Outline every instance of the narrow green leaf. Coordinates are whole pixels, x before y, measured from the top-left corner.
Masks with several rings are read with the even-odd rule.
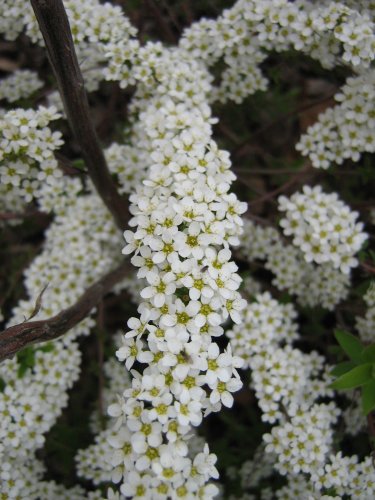
[[[19,378],[22,378],[30,367],[32,369],[35,364],[35,350],[33,347],[29,346],[22,350],[17,353],[16,357],[19,364],[17,373]]]
[[[344,351],[353,361],[357,363],[361,363],[362,359],[361,355],[363,350],[363,346],[359,339],[353,335],[345,331],[341,330],[335,330],[335,336],[338,342]]]
[[[362,386],[362,408],[365,415],[366,415],[375,409],[375,379],[374,379]]]
[[[51,342],[49,342],[45,344],[37,348],[37,349],[42,351],[43,352],[52,352],[54,349],[55,348],[53,343]]]
[[[358,387],[370,381],[372,377],[372,369],[373,365],[370,363],[357,366],[351,370],[340,377],[331,384],[331,387],[335,389],[348,389]]]
[[[362,357],[364,361],[371,363],[375,363],[375,344],[372,344],[368,346],[362,351]]]
[[[330,373],[332,376],[339,377],[351,370],[357,366],[353,361],[346,361],[341,363],[340,363],[333,368]]]

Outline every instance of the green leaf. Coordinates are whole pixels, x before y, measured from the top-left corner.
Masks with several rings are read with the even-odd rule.
[[[330,386],[335,389],[348,389],[358,387],[363,385],[370,381],[372,377],[372,371],[373,365],[370,363],[357,366],[334,381]]]
[[[6,384],[4,380],[0,377],[0,392],[3,392],[6,386]]]
[[[19,364],[17,374],[19,378],[22,378],[30,367],[32,369],[35,364],[35,349],[31,347],[27,347],[17,353],[17,360]]]
[[[341,363],[340,363],[333,368],[330,373],[332,376],[339,377],[351,370],[357,366],[353,361],[346,361]]]
[[[85,169],[85,163],[83,159],[76,159],[75,161],[74,159],[72,163],[74,167],[78,169],[83,170]]]
[[[52,352],[55,348],[53,343],[51,342],[46,342],[48,343],[44,344],[37,348],[39,350],[43,352]]]
[[[335,330],[335,336],[338,342],[344,351],[353,361],[360,364],[363,360],[361,355],[363,350],[363,346],[359,339],[353,335],[345,331],[341,330]]]
[[[362,357],[364,361],[371,363],[375,363],[375,344],[372,344],[368,346],[362,351]]]
[[[374,379],[362,386],[362,408],[365,415],[366,415],[375,409],[375,381]]]

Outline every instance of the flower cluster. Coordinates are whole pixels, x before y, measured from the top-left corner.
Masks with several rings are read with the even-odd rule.
[[[279,196],[279,210],[285,212],[285,217],[281,219],[280,224],[285,235],[293,237],[293,244],[301,250],[307,263],[313,261],[319,264],[330,262],[335,268],[339,268],[344,273],[349,273],[351,268],[357,266],[359,262],[353,257],[360,249],[363,243],[367,238],[367,234],[363,232],[363,223],[357,222],[358,212],[351,211],[349,207],[340,200],[337,193],[324,194],[320,186],[310,187],[305,185],[300,192],[295,192],[291,197]]]
[[[296,50],[319,60],[326,69],[344,63],[353,74],[336,97],[339,105],[325,112],[296,146],[317,167],[359,159],[361,152],[374,152],[374,71],[369,69],[374,58],[374,2],[335,1],[239,0],[216,20],[202,19],[185,30],[177,47],[168,49],[158,42],[141,43],[134,38],[136,31],[119,7],[93,0],[64,0],[87,89],[94,92],[103,79],[118,81],[121,88],[137,85],[129,107],[129,124],[123,143],[113,143],[104,153],[121,193],[130,193],[132,217],[123,254],[129,254],[138,274],[121,283],[138,302],[138,318],[131,318],[116,355],[121,364],[111,360],[105,366],[110,385],[103,398],[110,417],[101,431],[97,413],[90,423],[96,436],[94,444],[76,456],[78,474],[97,485],[113,481],[120,491],[108,490],[108,498],[210,499],[218,494],[216,460],[205,442],[192,434],[205,415],[233,405],[233,393],[242,387],[237,368],[251,369],[251,387],[258,399],[263,421],[273,425],[253,461],[244,463],[240,473],[243,489],[249,489],[274,471],[287,476],[285,486],[275,492],[269,487],[262,490],[262,497],[324,499],[345,496],[366,500],[375,496],[375,479],[370,458],[346,457],[333,449],[334,427],[341,411],[330,399],[328,368],[322,355],[298,349],[297,312],[291,304],[280,304],[251,277],[244,279],[247,295],[255,300],[247,307],[238,290],[242,282],[229,247],[242,244],[238,254],[250,262],[260,259],[274,276],[271,284],[296,296],[299,304],[311,307],[319,305],[330,309],[347,296],[354,257],[366,237],[356,215],[333,194],[327,196],[319,186],[280,200],[280,210],[287,212],[281,222],[285,235],[293,236],[295,246],[287,244],[276,229],[240,220],[247,207],[229,190],[234,179],[228,152],[220,150],[212,138],[213,119],[209,104],[216,101],[240,103],[249,95],[268,86],[260,66],[270,52]],[[40,209],[56,215],[45,236],[44,248],[25,272],[26,297],[14,308],[11,325],[31,316],[39,296],[42,306],[36,319],[48,317],[71,305],[90,284],[119,263],[121,240],[110,216],[89,182],[63,177],[53,153],[62,143],[61,134],[47,127],[51,121],[61,117],[55,107],[0,112],[0,148],[1,208],[17,211],[36,198]],[[101,491],[86,492],[80,486],[69,490],[43,478],[46,469],[36,455],[67,401],[67,393],[79,375],[80,354],[76,337],[88,334],[94,323],[91,315],[60,340],[33,348],[0,365],[0,496],[5,498],[101,500]],[[44,45],[29,2],[4,0],[0,6],[0,32],[10,41],[24,31],[35,44]],[[34,74],[22,69],[0,82],[0,97],[11,102],[26,97],[43,85]],[[373,341],[375,293],[370,288],[365,297],[368,308],[365,318],[356,318],[362,340]],[[360,419],[355,411],[343,413],[347,425]],[[215,342],[228,322],[234,323],[220,343]],[[55,92],[49,98],[61,107]]]
[[[230,407],[234,403],[231,393],[242,387],[236,369],[243,363],[228,350],[222,352],[212,338],[223,334],[221,323],[230,317],[239,323],[245,302],[237,291],[241,280],[236,272],[237,267],[231,260],[230,244],[236,244],[242,227],[240,216],[247,208],[228,192],[234,176],[229,170],[230,164],[227,153],[219,150],[211,138],[210,111],[206,104],[209,79],[202,67],[190,59],[181,61],[177,52],[164,50],[157,65],[166,69],[148,102],[140,96],[137,105],[141,107],[140,118],[145,134],[145,145],[150,151],[151,165],[142,186],[130,198],[133,217],[129,224],[136,230],[125,231],[126,245],[124,253],[135,253],[131,261],[138,269],[138,277],[147,280],[140,296],[146,300],[137,307],[141,318],[131,318],[128,323],[130,329],[116,355],[131,369],[135,361],[147,365],[142,373],[133,370],[132,389],[125,390],[120,403],[109,407],[110,414],[118,418],[119,431],[117,441],[112,438],[111,443],[116,450],[124,449],[124,438],[129,443],[127,456],[114,454],[115,481],[122,480],[121,491],[126,498],[146,488],[150,497],[167,496],[174,489],[181,498],[194,495],[198,498],[211,498],[218,489],[206,483],[210,477],[216,478],[215,457],[209,454],[208,446],[194,458],[188,456],[189,428],[199,425],[205,412],[218,411],[222,404]]]
[[[225,334],[229,337],[234,354],[244,359],[244,368],[249,367],[252,371],[252,380],[251,384],[255,391],[259,405],[263,412],[262,419],[271,423],[275,423],[283,417],[283,408],[293,414],[297,408],[306,406],[319,397],[328,394],[325,384],[320,379],[324,360],[314,352],[306,354],[297,349],[293,349],[291,343],[299,337],[297,333],[297,326],[295,322],[296,312],[291,304],[281,305],[266,292],[255,296],[254,301],[247,307],[243,323],[235,326]]]
[[[266,451],[277,454],[276,468],[282,475],[303,473],[312,475],[318,471],[324,464],[327,456],[333,444],[333,437],[332,426],[337,420],[339,412],[334,404],[315,404],[311,408],[298,412],[287,421],[274,427],[270,434],[265,434],[263,437],[267,444]]]
[[[52,187],[61,181],[62,173],[54,156],[54,151],[62,145],[61,132],[52,132],[47,125],[60,117],[55,108],[46,108],[41,106],[36,110],[15,109],[8,112],[0,119],[0,192],[4,199],[5,205],[8,199],[10,207],[16,202],[13,200],[22,200],[27,203],[38,197],[42,197],[42,192],[46,184]]]
[[[226,67],[222,73],[220,85],[211,96],[222,101],[231,100],[242,102],[244,98],[258,90],[265,90],[267,82],[259,67],[269,52],[275,50],[280,52],[292,49],[305,53],[317,60],[325,67],[331,68],[340,62],[351,65],[360,70],[369,66],[374,57],[374,48],[375,40],[372,13],[352,9],[342,3],[334,2],[322,2],[318,5],[308,1],[289,2],[288,0],[268,0],[260,2],[253,0],[239,0],[232,8],[228,9],[216,20],[201,19],[186,30],[180,42],[181,47],[211,66],[222,58]]]
[[[0,81],[0,100],[4,99],[12,103],[17,101],[22,98],[25,98],[30,96],[39,89],[43,87],[43,83],[35,72],[28,70],[18,70],[7,77]]]
[[[65,498],[63,490],[52,482],[42,480],[45,468],[35,457],[35,452],[44,445],[44,436],[54,424],[68,401],[67,392],[79,376],[81,355],[78,344],[75,340],[78,336],[88,334],[94,323],[92,318],[88,317],[61,339],[49,344],[28,348],[27,354],[29,362],[25,366],[22,356],[3,362],[0,366],[0,377],[5,388],[0,393],[0,474],[1,480],[0,493],[10,498]],[[10,324],[21,323],[34,312],[36,299],[47,284],[48,293],[43,294],[38,319],[49,317],[72,305],[91,283],[110,270],[119,260],[119,248],[121,239],[108,212],[96,194],[77,197],[77,191],[83,190],[79,180],[66,180],[64,193],[56,207],[60,213],[48,229],[44,249],[34,260],[25,273],[25,283],[28,299],[21,300],[13,312]],[[87,493],[78,489],[74,498],[80,499],[87,498]],[[73,490],[66,493],[66,498],[72,498]]]
[[[334,108],[330,108],[320,115],[318,121],[309,127],[296,146],[303,156],[308,156],[314,167],[326,169],[333,163],[341,164],[347,159],[358,161],[362,152],[375,153],[375,137],[373,132],[375,125],[375,118],[373,106],[375,95],[375,70],[370,70],[356,77],[350,77],[335,98],[338,103]]]
[[[296,296],[299,303],[305,306],[312,307],[320,305],[330,310],[347,296],[350,282],[350,276],[333,267],[332,263],[325,263],[318,266],[306,261],[301,251],[293,246],[284,242],[276,229],[272,227],[264,227],[260,225],[255,225],[251,220],[245,220],[239,253],[244,258],[251,263],[256,259],[265,260],[265,268],[269,270],[276,276],[271,283],[280,290],[286,290],[291,294]]]
[[[291,344],[298,339],[297,327],[294,321],[296,314],[291,305],[278,304],[268,293],[256,295],[255,301],[248,306],[243,324],[235,326],[225,334],[229,337],[234,352],[244,359],[244,367],[251,367],[251,385],[254,389],[262,412],[262,419],[274,425],[270,433],[264,435],[265,450],[276,471],[288,477],[288,485],[275,492],[278,498],[286,498],[294,491],[298,498],[322,499],[327,491],[334,491],[340,495],[351,494],[352,498],[365,499],[373,496],[375,491],[375,472],[369,465],[372,459],[368,456],[361,463],[356,455],[345,457],[340,453],[333,453],[334,427],[342,411],[332,402],[322,404],[317,401],[333,396],[333,391],[328,388],[329,378],[324,371],[324,358],[314,351],[307,355]],[[241,485],[245,490],[254,486],[252,481],[246,481]],[[267,460],[263,474],[269,475],[272,471]],[[273,493],[266,489],[262,491],[267,499]]]
[[[84,77],[86,88],[90,91],[96,90],[105,76],[104,67],[106,50],[108,44],[121,41],[125,43],[136,34],[136,30],[130,23],[129,19],[124,16],[120,7],[107,3],[103,4],[97,0],[64,0],[64,6],[67,12],[79,63]],[[9,40],[13,40],[24,31],[31,40],[39,45],[43,45],[43,39],[30,3],[22,0],[4,0],[0,6],[0,32]]]
[[[147,153],[138,147],[133,146],[136,142],[135,137],[133,137],[132,144],[121,145],[117,143],[113,143],[104,151],[108,166],[110,171],[115,174],[119,183],[119,193],[132,193],[141,183],[145,177],[145,170],[147,166],[147,161],[148,157]]]

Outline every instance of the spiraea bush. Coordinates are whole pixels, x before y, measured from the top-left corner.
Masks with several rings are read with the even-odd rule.
[[[52,8],[64,7],[92,113],[73,123],[71,96],[59,83],[59,75],[70,70],[55,63],[38,14],[41,1],[5,0],[0,4],[0,235],[2,255],[0,317],[0,499],[240,499],[370,499],[375,497],[375,319],[373,230],[375,221],[373,155],[375,151],[374,2],[294,0],[141,1],[53,0]],[[96,129],[104,156],[91,162],[75,131],[88,129],[88,122]],[[121,204],[104,195],[106,182],[116,188]]]

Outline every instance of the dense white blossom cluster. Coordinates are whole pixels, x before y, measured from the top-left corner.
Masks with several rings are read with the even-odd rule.
[[[358,76],[349,78],[335,98],[339,104],[327,110],[319,116],[318,121],[309,127],[296,146],[296,149],[309,158],[314,167],[326,169],[333,163],[341,164],[348,159],[358,161],[362,153],[375,153],[375,137],[374,133],[375,121],[375,116],[373,103],[375,98],[375,70],[369,70]]]
[[[375,475],[370,458],[345,457],[334,446],[334,429],[342,411],[332,402],[327,363],[316,351],[306,353],[298,348],[297,312],[291,304],[280,304],[251,277],[245,279],[246,296],[256,299],[248,307],[238,291],[241,281],[229,247],[242,244],[237,254],[251,263],[259,259],[274,276],[271,284],[295,297],[301,306],[333,308],[348,295],[351,268],[357,264],[354,256],[366,238],[356,215],[334,194],[326,195],[319,186],[280,199],[280,210],[287,212],[280,224],[296,246],[288,244],[276,229],[240,219],[246,208],[230,190],[234,178],[228,152],[220,150],[212,138],[213,119],[209,105],[216,101],[241,103],[249,94],[266,89],[268,83],[260,67],[270,52],[299,51],[319,61],[327,69],[344,63],[352,74],[336,98],[339,105],[323,114],[296,145],[320,169],[347,159],[358,160],[362,152],[374,153],[374,40],[374,4],[370,1],[336,1],[239,0],[216,20],[202,19],[185,30],[177,47],[168,49],[158,42],[139,43],[134,29],[119,7],[93,0],[64,0],[87,89],[94,92],[103,79],[117,81],[122,89],[136,84],[135,94],[129,106],[130,124],[123,143],[112,143],[104,152],[120,192],[130,194],[132,216],[123,253],[129,255],[138,272],[115,288],[127,287],[138,307],[139,316],[130,319],[116,354],[121,364],[112,359],[104,366],[110,385],[102,396],[111,418],[103,423],[96,412],[91,421],[95,444],[77,454],[77,473],[97,486],[114,482],[106,497],[111,500],[126,498],[208,500],[218,495],[216,459],[204,441],[193,434],[205,415],[233,405],[233,395],[242,385],[237,368],[251,369],[251,384],[259,403],[263,421],[273,425],[254,459],[243,464],[240,473],[243,489],[250,489],[276,470],[286,477],[287,484],[275,492],[269,487],[262,489],[262,498],[353,498],[363,500],[375,497]],[[18,213],[26,203],[37,200],[38,208],[55,216],[45,236],[44,248],[24,273],[27,298],[19,302],[8,325],[21,322],[32,315],[39,296],[42,304],[36,319],[48,318],[74,303],[87,287],[119,263],[122,241],[107,210],[89,182],[63,176],[53,153],[62,143],[61,133],[50,130],[49,123],[63,116],[54,107],[0,112],[0,207]],[[35,454],[68,401],[67,392],[78,378],[80,359],[77,337],[88,334],[94,323],[92,314],[57,342],[35,346],[0,365],[0,498],[95,500],[104,498],[100,490],[89,492],[80,487],[68,490],[44,478],[45,467]],[[44,45],[29,1],[3,0],[0,5],[0,32],[10,41],[24,32],[35,44]],[[27,96],[43,86],[34,73],[22,69],[0,82],[0,98],[12,102]],[[364,297],[368,308],[365,318],[357,318],[357,328],[363,341],[373,341],[375,293],[372,287]],[[358,407],[343,414],[347,426],[360,429]],[[222,350],[216,341],[229,321],[228,346]],[[61,109],[59,99],[54,92],[49,97]]]
[[[313,475],[320,467],[324,466],[325,459],[333,444],[333,438],[332,425],[336,422],[339,412],[334,405],[316,404],[309,409],[305,408],[299,411],[287,421],[274,427],[270,433],[263,436],[266,443],[267,443],[266,450],[276,454],[277,456],[276,468],[282,475],[303,473]]]
[[[293,349],[292,342],[298,338],[296,319],[297,313],[291,304],[280,304],[267,292],[255,296],[255,301],[247,306],[244,316],[244,322],[240,325],[236,325],[225,334],[229,337],[234,354],[244,359],[244,368],[249,367],[252,371],[252,385],[263,413],[262,419],[273,424],[281,419],[285,410],[292,415],[301,407],[307,406],[320,397],[330,394],[323,380],[319,380],[324,364],[324,359],[315,352],[306,354],[298,349]]]
[[[344,203],[339,198],[337,193],[325,194],[320,185],[313,187],[303,185],[302,192],[295,192],[291,197],[279,196],[279,211],[285,212],[285,217],[279,221],[285,235],[293,237],[293,244],[301,250],[307,263],[313,261],[319,264],[324,263],[332,263],[334,268],[338,268],[344,273],[348,274],[351,268],[358,265],[358,260],[353,257],[360,249],[362,245],[367,238],[367,234],[363,232],[363,223],[357,222],[358,212],[353,211]]]
[[[148,154],[140,148],[132,145],[137,144],[136,133],[133,134],[132,144],[123,144],[113,143],[105,150],[105,155],[110,171],[115,174],[120,185],[119,190],[120,194],[133,192],[142,182],[145,177],[145,170],[147,166]]]
[[[253,223],[250,219],[244,221],[244,231],[241,237],[241,244],[238,254],[251,263],[257,259],[265,261],[265,268],[269,270],[275,275],[272,284],[281,290],[296,296],[299,303],[304,306],[313,307],[320,305],[330,310],[347,296],[350,283],[350,276],[333,267],[332,263],[324,263],[317,266],[305,260],[303,253],[292,245],[285,243],[275,228]]]
[[[39,79],[38,75],[34,71],[26,70],[16,70],[15,72],[0,81],[0,100],[6,100],[11,103],[15,102],[22,98],[25,98],[30,96],[43,86],[43,82]]]
[[[115,481],[121,481],[122,495],[132,497],[136,491],[147,491],[148,498],[211,498],[218,490],[207,482],[211,477],[216,478],[215,457],[209,453],[207,444],[194,458],[188,455],[189,429],[201,422],[204,413],[220,410],[222,404],[230,407],[234,403],[231,393],[242,387],[236,369],[242,363],[227,350],[222,353],[212,338],[224,334],[220,324],[230,316],[237,323],[245,303],[237,291],[240,283],[228,246],[237,242],[242,226],[240,215],[247,209],[229,190],[234,175],[229,171],[230,164],[227,153],[219,150],[211,138],[210,111],[206,103],[211,80],[200,65],[189,59],[181,61],[177,52],[165,50],[159,55],[158,68],[164,67],[164,75],[147,101],[140,93],[132,112],[137,112],[144,131],[145,149],[150,151],[151,166],[142,187],[130,196],[133,231],[124,231],[127,244],[123,253],[136,252],[131,261],[138,269],[138,277],[145,279],[145,285],[140,294],[144,301],[139,306],[140,319],[132,318],[128,323],[130,329],[116,355],[131,369],[135,361],[148,365],[141,373],[132,369],[132,390],[125,390],[121,402],[110,407],[110,413],[118,418],[119,435],[110,442],[116,450],[124,449],[124,439],[129,443],[127,457],[116,452],[113,460]]]
[[[17,207],[24,202],[29,202],[38,197],[42,198],[45,193],[61,182],[62,173],[54,156],[54,151],[59,148],[62,143],[62,133],[52,131],[47,125],[52,121],[61,118],[54,107],[48,108],[41,106],[36,110],[19,108],[7,112],[0,120],[0,194],[2,198],[2,203],[10,210],[16,206]]]
[[[364,500],[372,497],[375,493],[375,470],[370,466],[371,460],[370,456],[360,463],[356,455],[344,457],[341,452],[334,454],[334,426],[342,412],[333,402],[319,403],[321,399],[331,397],[334,393],[328,386],[330,378],[325,372],[324,359],[315,352],[306,354],[291,345],[298,338],[297,326],[294,322],[296,315],[291,304],[283,305],[272,299],[269,293],[255,295],[255,301],[246,308],[245,319],[242,325],[236,325],[226,333],[230,340],[233,352],[244,359],[244,368],[251,367],[251,385],[254,389],[265,421],[275,424],[270,433],[263,436],[266,446],[265,451],[270,454],[275,470],[288,477],[290,491],[298,486],[298,498],[320,499],[323,493],[333,489],[339,496],[349,494],[353,498]],[[276,493],[278,498],[289,498],[284,487]],[[253,487],[253,482],[243,482],[244,489]],[[264,474],[271,474],[267,461]]]
[[[36,459],[34,453],[43,446],[45,433],[52,427],[68,401],[67,392],[79,376],[80,352],[76,339],[79,335],[87,335],[94,324],[93,319],[88,317],[61,339],[49,344],[29,348],[29,356],[33,361],[31,366],[23,368],[22,357],[3,362],[0,366],[0,376],[5,386],[4,391],[0,393],[0,474],[1,480],[0,493],[10,498],[65,498],[65,493],[55,485],[41,480],[45,469]],[[108,212],[95,194],[77,197],[75,193],[83,187],[77,186],[78,180],[68,180],[64,194],[60,198],[60,215],[56,216],[46,234],[45,246],[41,254],[36,257],[25,273],[25,285],[29,299],[21,301],[14,310],[10,324],[20,323],[32,314],[37,299],[44,287],[49,285],[42,297],[42,306],[36,319],[50,317],[73,304],[89,285],[119,262],[118,250],[121,239]],[[66,498],[87,498],[83,490],[73,497],[73,492],[66,493]]]
[[[86,88],[90,91],[96,90],[104,77],[103,67],[108,44],[121,41],[126,44],[128,39],[136,34],[136,30],[130,23],[128,18],[124,16],[120,7],[107,3],[103,4],[96,0],[65,0],[64,5],[66,9],[70,24],[78,60],[84,77]],[[40,31],[30,3],[23,0],[3,0],[0,6],[0,32],[9,40],[13,40],[24,31],[33,42],[43,45],[42,35]]]
[[[268,82],[262,74],[259,66],[266,58],[269,52],[274,50],[280,52],[292,49],[305,53],[318,60],[324,67],[331,68],[339,62],[351,65],[360,70],[369,66],[374,57],[375,38],[372,12],[361,12],[350,8],[343,3],[327,1],[317,3],[301,0],[292,3],[287,0],[268,0],[260,2],[255,0],[240,0],[231,8],[224,11],[223,15],[216,20],[204,19],[195,23],[185,31],[180,43],[181,47],[211,66],[222,58],[226,67],[221,76],[221,83],[212,97],[223,101],[232,100],[239,103],[246,97],[258,90],[264,90]]]

